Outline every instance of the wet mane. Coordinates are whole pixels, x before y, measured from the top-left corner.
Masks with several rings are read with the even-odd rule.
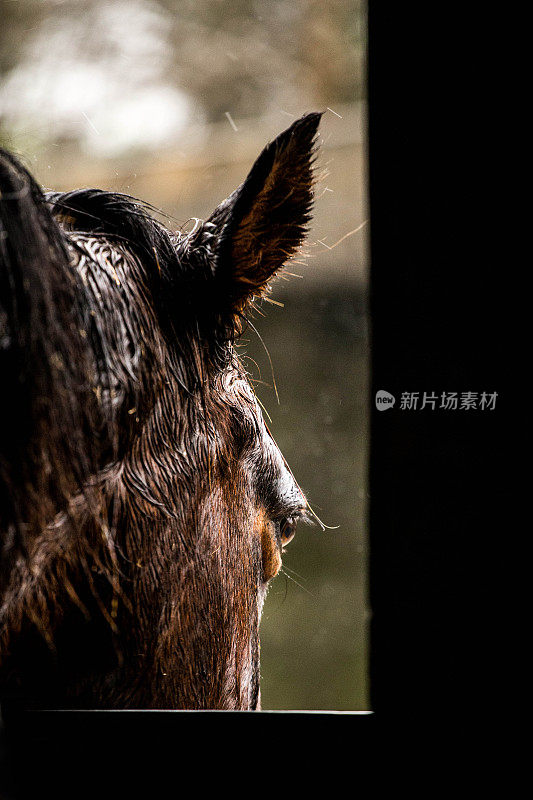
[[[63,193],[48,192],[45,196],[53,214],[63,229],[71,233],[86,233],[128,250],[136,256],[142,265],[151,298],[158,313],[158,321],[170,345],[184,347],[201,333],[209,342],[211,354],[221,367],[226,357],[220,344],[234,337],[236,331],[233,324],[226,326],[225,337],[220,327],[216,327],[217,336],[213,338],[216,290],[212,265],[213,255],[210,249],[211,236],[208,223],[201,224],[201,237],[196,226],[191,233],[172,232],[152,216],[156,209],[129,195],[94,189],[81,189]],[[193,384],[186,389],[192,391],[202,382],[202,376],[189,370],[189,379]],[[194,365],[195,361],[187,350],[181,354],[184,365]],[[190,250],[194,249],[194,258],[190,257]]]

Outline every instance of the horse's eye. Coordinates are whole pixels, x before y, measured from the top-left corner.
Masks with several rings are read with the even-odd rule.
[[[298,519],[297,517],[290,517],[285,519],[280,522],[280,539],[282,546],[287,545],[294,537]]]

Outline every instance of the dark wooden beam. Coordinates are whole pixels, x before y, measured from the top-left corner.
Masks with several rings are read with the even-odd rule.
[[[372,391],[370,505],[371,693],[375,712],[430,711],[501,702],[506,690],[498,678],[495,657],[503,645],[503,601],[498,589],[506,549],[503,511],[504,417],[510,402],[504,386],[506,296],[511,274],[506,270],[505,195],[499,194],[503,152],[495,105],[501,94],[492,44],[483,19],[425,3],[369,4],[369,134],[370,138]],[[477,392],[478,409],[448,410],[439,408],[442,392]],[[396,404],[384,412],[376,409],[375,393],[383,389],[396,397]],[[403,392],[419,393],[418,409],[400,408]],[[482,393],[497,393],[495,410],[479,409]],[[437,395],[436,407],[420,408],[424,392]]]

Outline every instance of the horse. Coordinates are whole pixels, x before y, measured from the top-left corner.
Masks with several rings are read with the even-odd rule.
[[[261,710],[259,621],[269,583],[280,570],[285,545],[293,538],[298,521],[312,521],[309,504],[269,431],[251,383],[235,349],[255,304],[271,291],[271,281],[300,249],[311,221],[320,112],[301,117],[263,149],[243,183],[204,220],[196,220],[191,231],[172,231],[154,216],[154,208],[128,195],[93,189],[45,193],[20,161],[6,150],[0,153],[0,561],[0,699],[3,709],[166,709]]]

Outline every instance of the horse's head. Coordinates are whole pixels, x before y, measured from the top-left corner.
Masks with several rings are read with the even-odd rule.
[[[54,685],[53,693],[35,701],[100,707],[257,708],[259,703],[259,621],[268,583],[280,570],[283,547],[292,537],[297,520],[306,517],[307,502],[263,420],[262,411],[234,347],[253,301],[268,291],[270,281],[300,246],[309,221],[312,201],[314,142],[320,114],[310,114],[297,121],[263,151],[243,184],[204,221],[197,221],[190,234],[172,234],[148,215],[145,208],[123,196],[89,190],[47,196],[48,205],[62,229],[76,288],[72,306],[77,328],[65,352],[55,351],[59,377],[73,359],[83,374],[84,444],[91,470],[63,508],[58,500],[45,529],[31,538],[24,554],[11,558],[12,578],[4,599],[5,648],[28,655],[38,629],[48,640],[45,673]],[[15,674],[21,662],[15,658],[10,679],[23,692]]]

